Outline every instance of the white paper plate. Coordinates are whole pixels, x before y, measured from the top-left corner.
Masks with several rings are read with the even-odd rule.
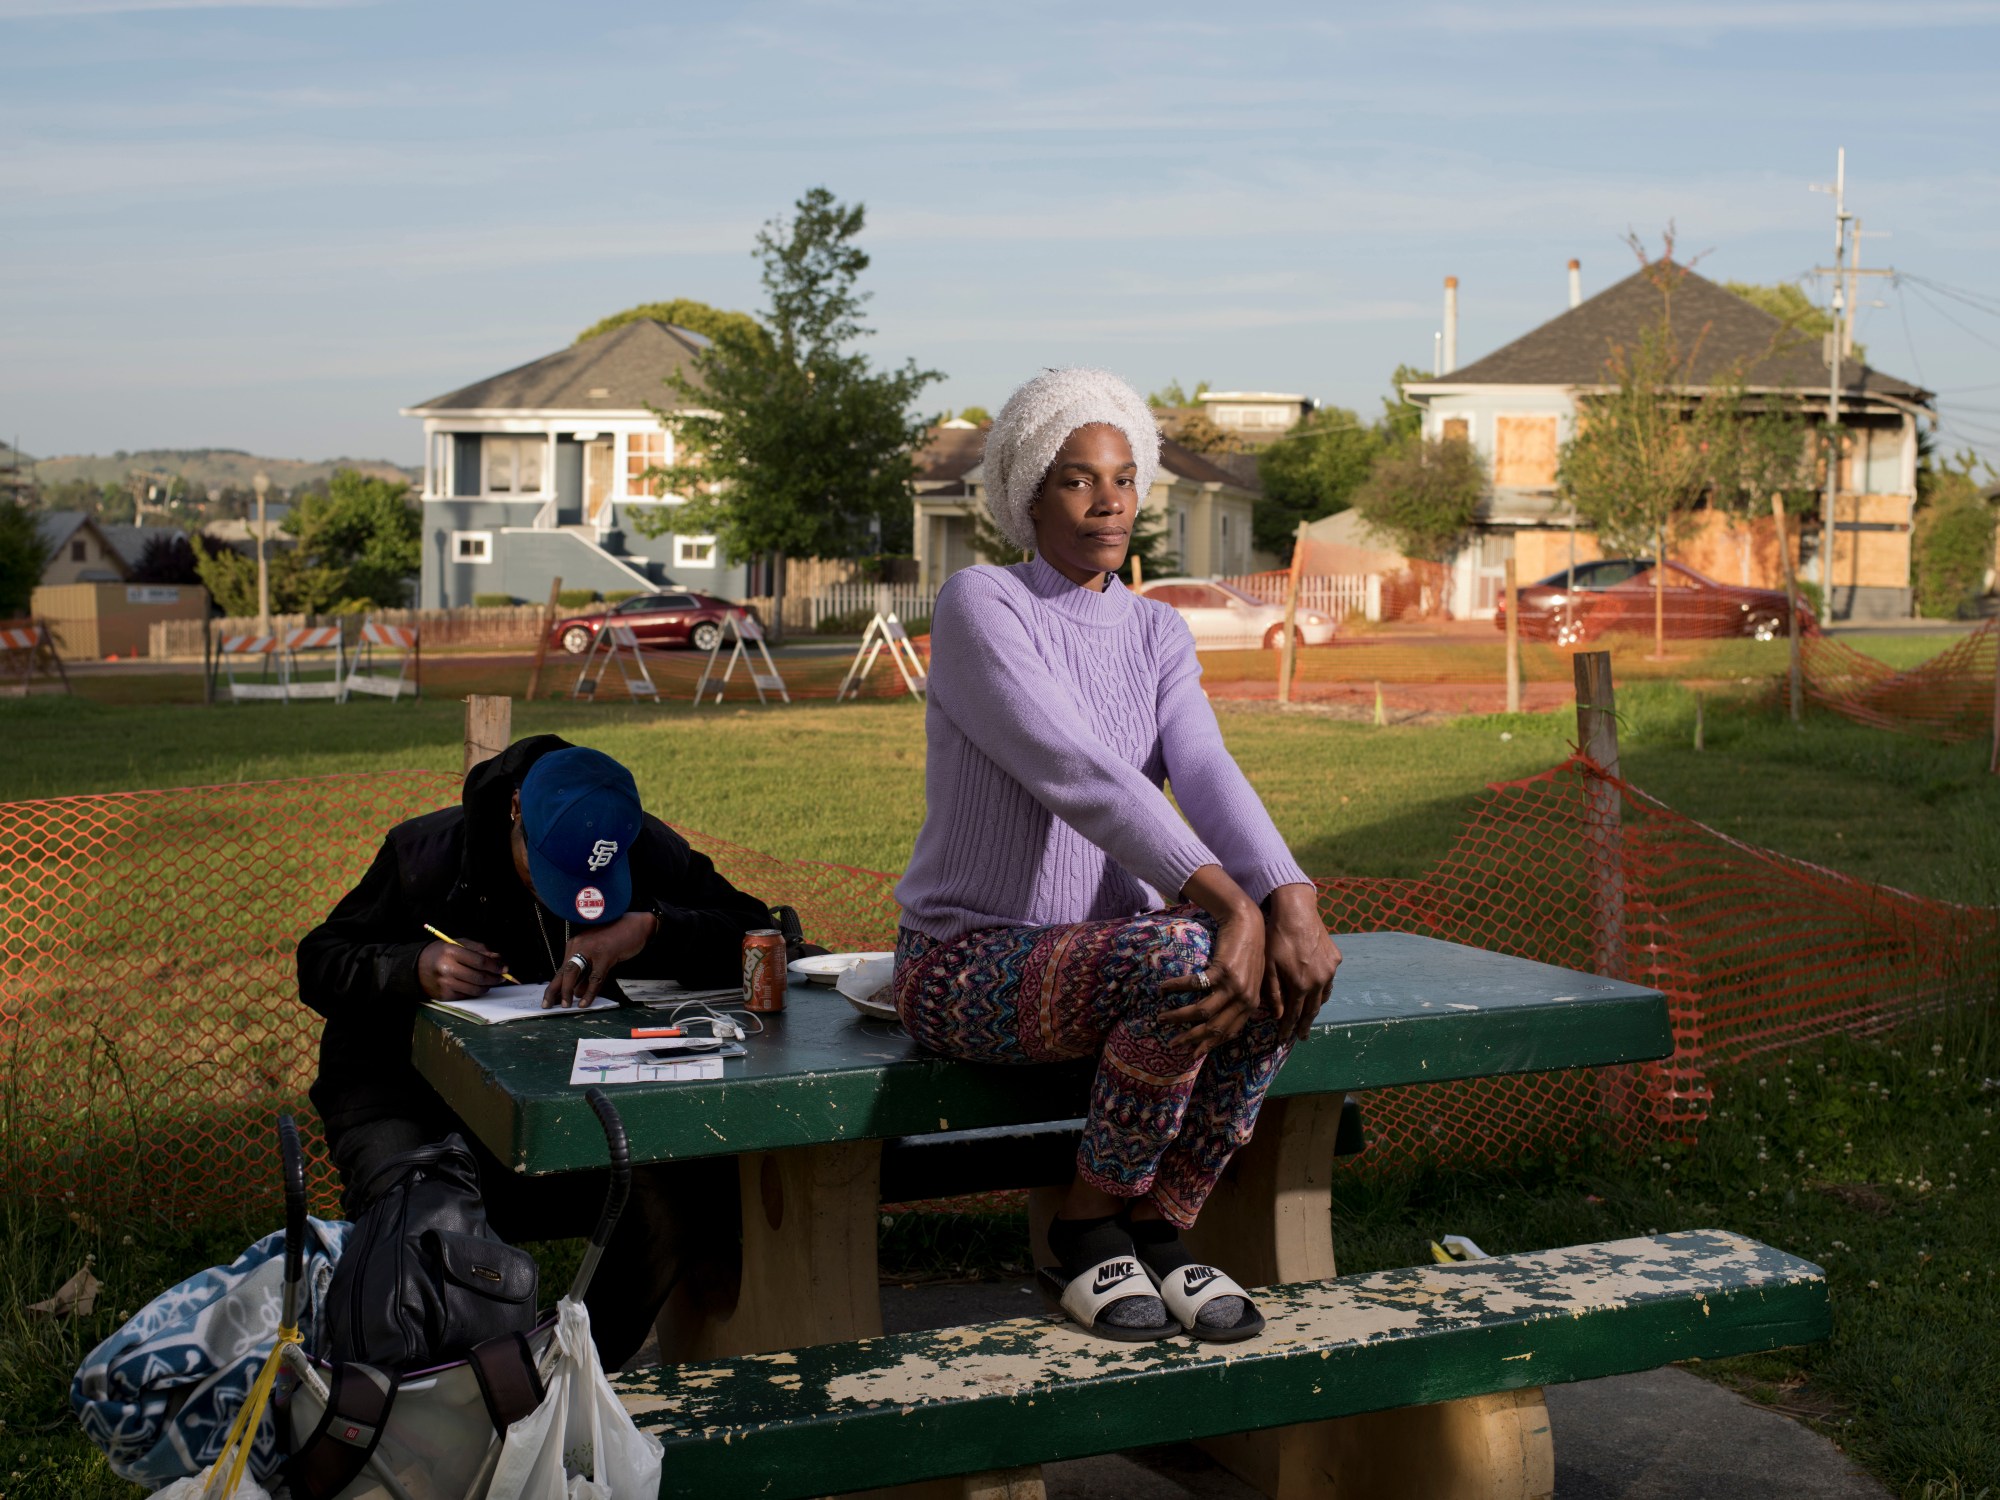
[[[865,961],[878,960],[893,960],[893,952],[849,952],[807,956],[788,964],[788,971],[792,976],[814,984],[830,987],[834,986],[844,972]]]
[[[837,978],[837,987],[845,998],[862,1014],[879,1019],[897,1020],[898,1016],[890,997],[890,986],[893,975],[894,954],[869,955],[845,969]]]

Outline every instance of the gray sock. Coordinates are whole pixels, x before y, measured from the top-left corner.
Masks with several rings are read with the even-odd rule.
[[[1133,1241],[1115,1216],[1088,1220],[1053,1219],[1048,1234],[1050,1248],[1061,1264],[1065,1277],[1073,1279],[1108,1259],[1134,1255]],[[1154,1295],[1137,1294],[1114,1301],[1099,1312],[1097,1320],[1107,1325],[1125,1327],[1157,1327],[1170,1321],[1163,1302]]]
[[[1195,1262],[1184,1246],[1174,1225],[1162,1219],[1134,1219],[1128,1225],[1137,1255],[1155,1277],[1162,1279],[1171,1271]],[[1219,1329],[1232,1328],[1242,1320],[1246,1309],[1244,1299],[1232,1296],[1214,1298],[1198,1310],[1196,1320],[1199,1325]]]

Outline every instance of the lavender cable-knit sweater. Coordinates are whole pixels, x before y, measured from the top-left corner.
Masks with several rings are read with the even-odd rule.
[[[977,566],[953,575],[938,596],[932,622],[933,661],[927,708],[927,817],[897,892],[906,926],[944,940],[984,927],[1054,924],[1133,915],[1178,894],[1196,869],[1216,862],[1257,902],[1278,886],[1306,881],[1252,787],[1229,755],[1204,692],[1191,634],[1171,607],[1135,596],[1114,578],[1102,593],[1076,586],[1038,558],[1009,567]],[[1161,789],[1169,781],[1186,822]]]

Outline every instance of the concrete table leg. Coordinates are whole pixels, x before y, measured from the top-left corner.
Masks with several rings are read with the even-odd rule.
[[[1544,1500],[1554,1492],[1554,1462],[1548,1421],[1539,1388],[1242,1434],[1203,1442],[1212,1456],[1266,1494],[1285,1500],[1391,1500],[1420,1494],[1430,1500]],[[1223,1266],[1247,1286],[1327,1278],[1336,1275],[1330,1216],[1330,1192],[1341,1097],[1330,1095],[1268,1100],[1251,1144],[1237,1155],[1187,1239],[1194,1252]]]

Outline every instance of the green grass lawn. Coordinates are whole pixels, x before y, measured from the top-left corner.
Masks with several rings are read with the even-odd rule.
[[[2000,1045],[1987,1018],[1964,1016],[1880,1041],[1842,1039],[1715,1075],[1716,1111],[1698,1150],[1653,1161],[1540,1162],[1386,1182],[1353,1174],[1341,1190],[1337,1238],[1346,1271],[1422,1261],[1429,1238],[1459,1231],[1495,1252],[1702,1224],[1738,1229],[1822,1261],[1831,1274],[1837,1331],[1829,1345],[1721,1366],[1729,1381],[1789,1409],[1818,1411],[1828,1431],[1905,1494],[1973,1494],[2000,1483],[2000,1408],[1991,1225],[2000,1221],[1993,1134]],[[1753,687],[1707,701],[1705,751],[1693,750],[1693,693],[1669,683],[1639,683],[1620,691],[1624,774],[1669,805],[1737,837],[1873,880],[1953,900],[2000,902],[2000,779],[1986,775],[1984,745],[1939,746],[1817,715],[1797,730],[1774,715]],[[889,702],[763,710],[516,705],[515,733],[554,731],[601,747],[632,765],[648,805],[673,821],[780,855],[899,870],[922,816],[923,724],[913,704]],[[1309,870],[1322,875],[1419,875],[1446,850],[1482,786],[1540,771],[1564,757],[1575,730],[1570,714],[1498,716],[1380,730],[1313,714],[1231,706],[1221,714],[1225,736]],[[0,730],[15,751],[0,768],[0,800],[395,768],[457,768],[463,710],[454,701],[240,706],[116,705],[87,698],[0,701]],[[0,1204],[0,1497],[126,1495],[67,1422],[66,1379],[84,1350],[166,1283],[235,1252],[268,1225],[216,1225],[187,1230],[98,1222],[51,1205]],[[885,1229],[886,1263],[901,1271],[1000,1269],[1018,1256],[1016,1227],[925,1218]],[[106,1284],[99,1313],[78,1327],[25,1315],[89,1254]]]

